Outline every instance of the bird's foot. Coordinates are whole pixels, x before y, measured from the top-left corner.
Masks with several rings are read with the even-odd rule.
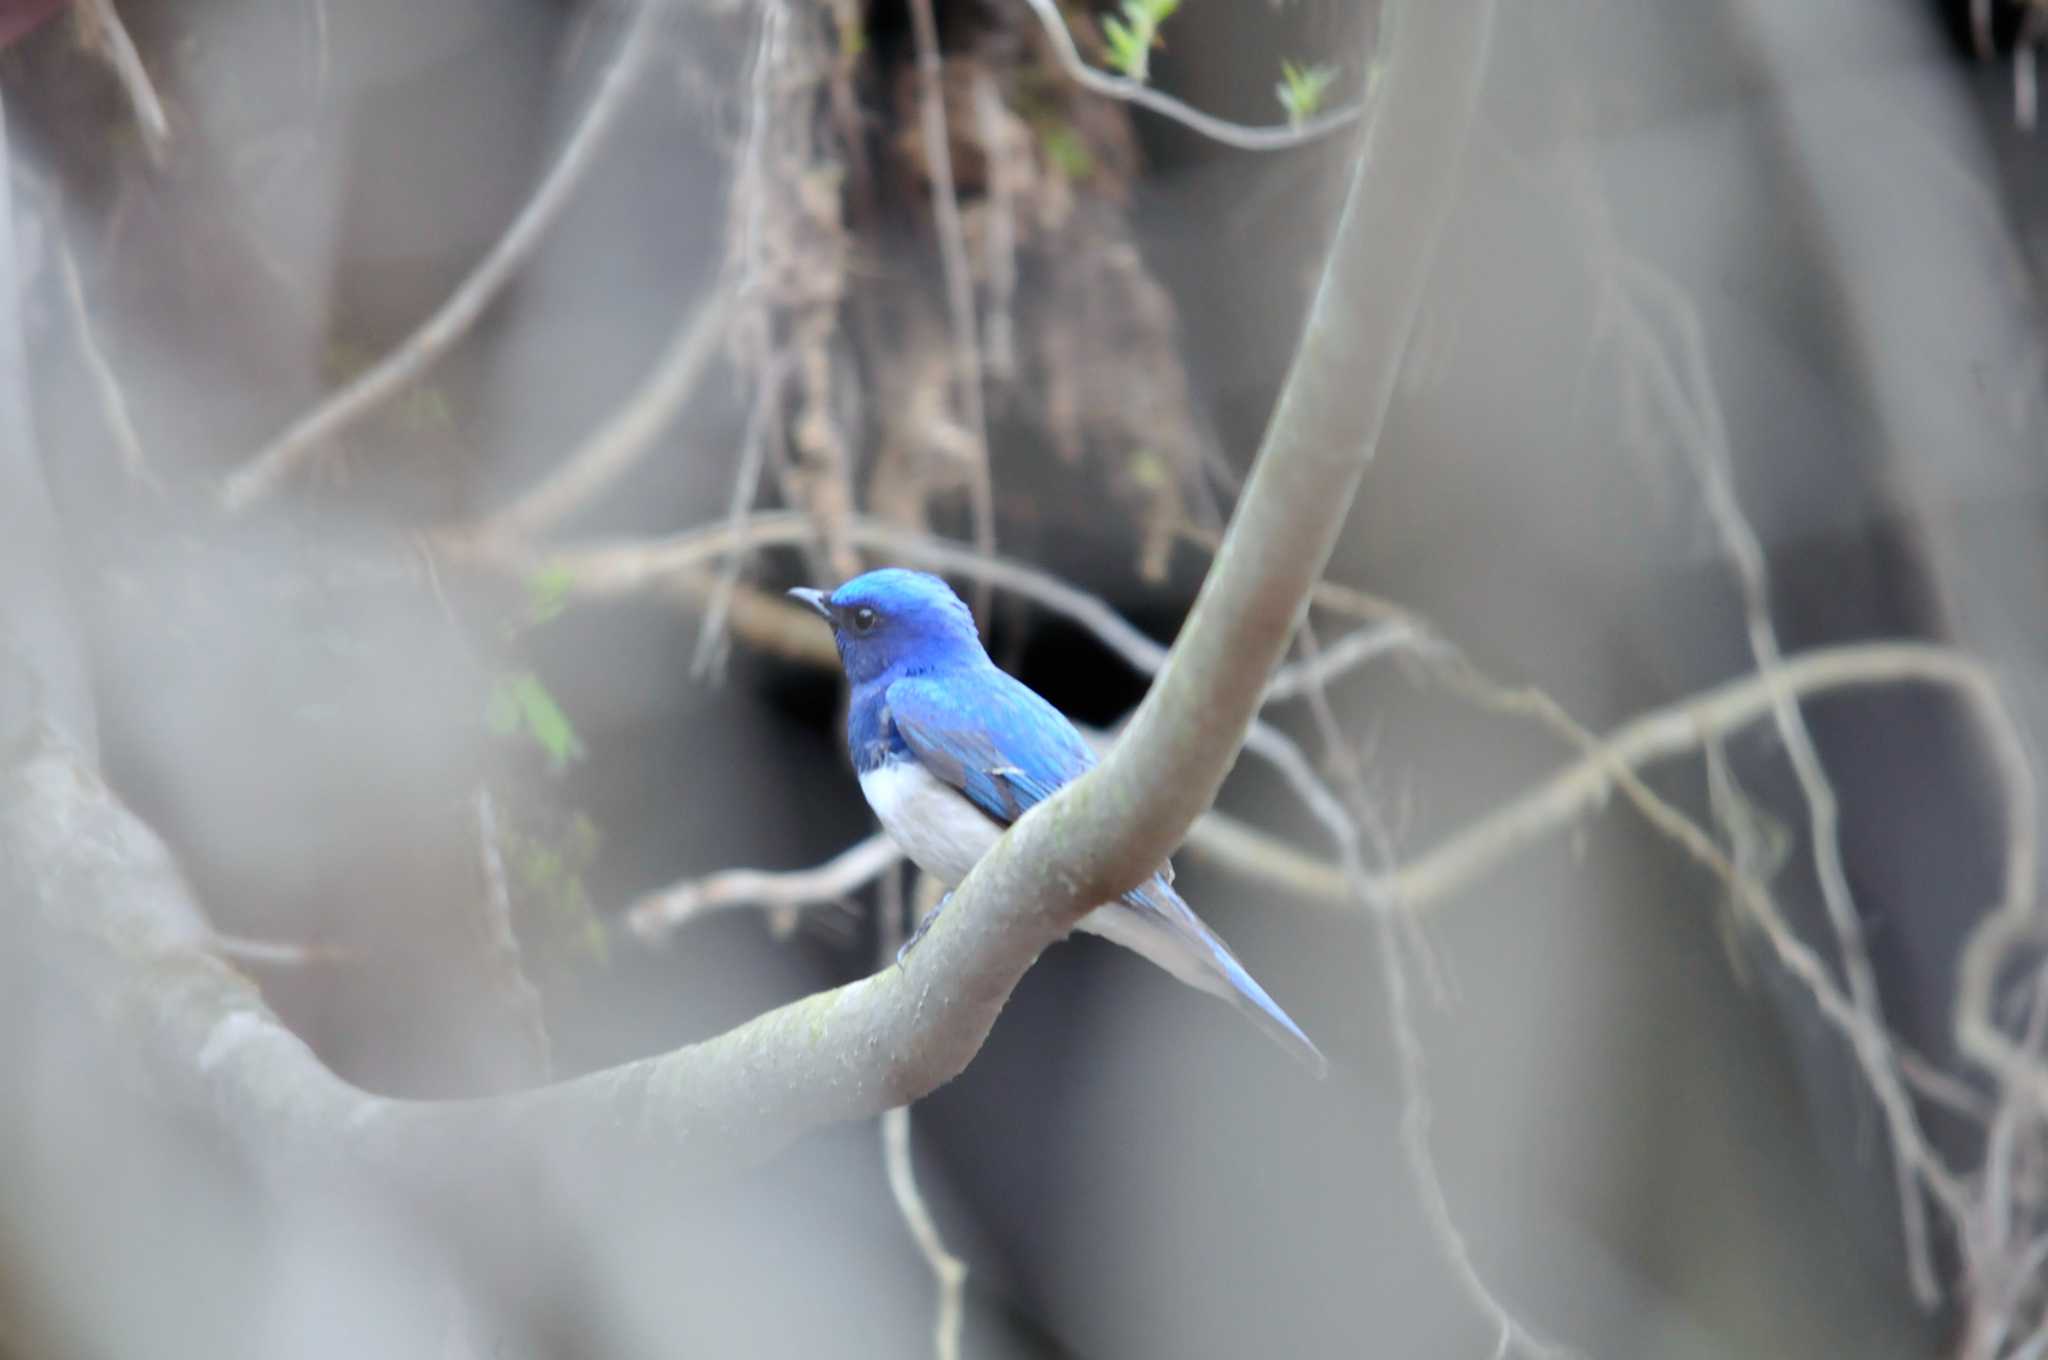
[[[937,905],[917,925],[911,934],[896,951],[895,962],[900,967],[911,951],[926,934],[950,900],[952,894],[948,892],[942,897]]]

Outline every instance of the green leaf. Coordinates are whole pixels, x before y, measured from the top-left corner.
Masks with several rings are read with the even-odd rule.
[[[545,753],[552,768],[558,771],[587,753],[566,714],[538,676],[528,670],[500,677],[494,683],[486,707],[486,724],[493,733],[508,737],[523,730]]]
[[[1114,16],[1107,16],[1101,21],[1108,49],[1108,60],[1113,68],[1128,78],[1142,82],[1147,76],[1147,45],[1133,28]]]
[[[557,617],[566,609],[569,591],[573,588],[575,577],[573,569],[564,563],[556,562],[543,565],[528,576],[526,581],[528,601],[528,622],[535,625],[545,623]]]
[[[1149,78],[1149,55],[1152,48],[1161,45],[1157,29],[1179,8],[1180,0],[1123,0],[1120,15],[1104,16],[1102,24],[1110,66],[1129,79],[1142,83]]]

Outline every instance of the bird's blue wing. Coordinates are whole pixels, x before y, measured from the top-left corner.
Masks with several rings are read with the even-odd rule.
[[[1005,826],[1096,763],[1083,737],[1058,710],[1016,679],[991,665],[966,671],[901,679],[889,685],[885,700],[896,731],[927,771],[967,796],[982,811]]]
[[[1088,743],[1061,712],[1020,681],[991,665],[966,673],[906,678],[889,685],[884,701],[896,732],[928,771],[967,796],[981,811],[1005,826],[1097,763]],[[1172,884],[1175,872],[1169,860],[1160,866],[1159,879]]]

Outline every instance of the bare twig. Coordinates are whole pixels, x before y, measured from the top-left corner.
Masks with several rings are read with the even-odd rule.
[[[572,593],[591,598],[617,598],[696,574],[744,541],[759,547],[794,547],[810,541],[815,531],[809,516],[793,511],[771,511],[696,529],[659,539],[595,541],[549,549],[511,543],[451,544],[455,556],[501,569],[524,571],[546,566],[562,571]],[[1135,627],[1106,602],[1047,571],[1016,560],[985,555],[970,546],[858,516],[842,526],[849,541],[860,548],[888,553],[898,560],[960,575],[1023,596],[1080,624],[1126,663],[1145,675],[1158,672],[1168,650]],[[1343,639],[1320,663],[1324,682],[1400,647],[1422,646],[1425,634],[1412,615],[1401,613],[1396,622]],[[1299,695],[1305,685],[1297,665],[1276,672],[1264,700],[1270,703]]]
[[[840,903],[903,858],[900,851],[886,835],[876,835],[853,845],[825,863],[810,868],[783,871],[737,868],[682,882],[639,899],[625,911],[625,926],[638,938],[654,944],[690,922],[717,910],[762,909],[783,924],[804,908]],[[1331,905],[1348,904],[1352,896],[1340,868],[1230,816],[1212,811],[1199,818],[1190,830],[1181,853],[1229,872],[1278,886],[1302,898]]]
[[[1364,627],[1346,635],[1328,649],[1317,648],[1300,661],[1278,670],[1267,688],[1263,703],[1268,705],[1307,694],[1312,697],[1346,673],[1379,658],[1401,651],[1427,651],[1432,644],[1411,624],[1405,621]]]
[[[79,17],[92,44],[98,47],[115,73],[127,95],[152,164],[161,169],[169,147],[170,131],[164,107],[143,65],[138,52],[112,0],[79,0]]]
[[[852,846],[820,866],[796,871],[729,869],[701,879],[687,881],[641,898],[625,914],[626,926],[642,940],[657,941],[700,915],[721,909],[752,908],[786,911],[841,901],[902,861],[902,853],[887,835],[878,833]]]
[[[1781,966],[1812,995],[1822,1017],[1850,1041],[1851,1052],[1877,1097],[1895,1146],[1951,1220],[1961,1222],[1966,1210],[1965,1187],[1926,1142],[1910,1103],[1892,1068],[1892,1038],[1842,994],[1820,956],[1791,928],[1763,885],[1745,875],[1707,832],[1647,786],[1631,764],[1619,757],[1621,741],[1601,742],[1540,691],[1507,691],[1471,671],[1463,677],[1464,688],[1488,706],[1535,717],[1582,750],[1597,767],[1590,771],[1598,796],[1611,787],[1619,789],[1654,826],[1727,884],[1746,917],[1759,927]],[[1978,674],[1977,663],[1944,650],[1909,644],[1879,644],[1897,655],[1890,659],[1946,677]],[[1754,676],[1742,684],[1758,714],[1771,711],[1775,690]],[[1504,820],[1474,831],[1509,829],[1532,807],[1527,797],[1495,814]],[[1778,682],[1795,687],[1795,664],[1786,666]],[[1858,677],[1868,679],[1874,666],[1865,668]]]
[[[960,1360],[964,1310],[965,1263],[948,1249],[918,1188],[912,1152],[910,1108],[906,1105],[884,1111],[879,1122],[886,1178],[897,1209],[933,1275],[938,1292],[933,1341],[935,1360]],[[890,967],[904,938],[904,903],[898,873],[888,871],[878,907],[878,967]]]
[[[552,1067],[552,1049],[541,998],[525,971],[521,951],[513,923],[510,890],[503,859],[494,800],[487,788],[479,787],[473,801],[484,890],[479,899],[478,923],[487,973],[501,1005],[518,1030],[522,1042],[525,1079],[535,1084],[549,1080]]]
[[[1496,1355],[1505,1356],[1518,1349],[1535,1357],[1566,1357],[1575,1353],[1539,1338],[1507,1308],[1480,1273],[1453,1215],[1428,1136],[1434,1108],[1428,1091],[1426,1058],[1414,1017],[1398,924],[1401,917],[1396,901],[1378,888],[1395,863],[1392,841],[1374,805],[1355,754],[1342,733],[1324,687],[1323,657],[1312,626],[1304,619],[1299,636],[1304,655],[1302,688],[1349,807],[1323,816],[1325,828],[1336,838],[1356,895],[1374,924],[1378,957],[1399,1064],[1402,1099],[1401,1137],[1410,1175],[1438,1250],[1467,1298],[1498,1332]],[[1367,870],[1363,852],[1368,844],[1380,862],[1378,882]]]
[[[503,235],[454,293],[405,341],[297,421],[228,478],[221,491],[224,508],[239,514],[272,492],[279,483],[334,436],[412,384],[467,332],[540,242],[581,181],[650,55],[662,4],[642,0],[584,112],[544,178]]]
[[[728,299],[721,289],[702,300],[681,323],[649,373],[634,393],[557,468],[511,503],[476,522],[449,530],[448,534],[478,537],[532,538],[543,534],[605,490],[645,455],[695,391],[724,334],[729,317]]]
[[[230,934],[216,933],[211,936],[211,945],[221,956],[237,963],[265,967],[296,969],[352,962],[352,956],[345,951],[325,945],[261,939]]]
[[[972,466],[968,470],[969,500],[976,546],[987,557],[995,552],[992,459],[982,386],[982,369],[972,281],[953,176],[943,88],[942,62],[931,0],[909,0],[917,60],[921,133],[931,180],[930,198],[939,243],[954,351],[954,389],[959,393],[974,443]],[[976,616],[986,619],[989,606],[989,588],[984,582],[976,592]]]
[[[1362,104],[1341,108],[1295,124],[1250,127],[1214,117],[1144,83],[1100,71],[1083,60],[1058,9],[1057,0],[1026,0],[1047,36],[1058,61],[1072,79],[1089,90],[1151,110],[1217,142],[1242,150],[1267,151],[1288,149],[1312,142],[1359,119],[1365,111]]]
[[[1902,1043],[1897,1045],[1900,1075],[1925,1099],[1977,1124],[1989,1124],[1993,1114],[1990,1102],[1966,1082],[1943,1070]]]
[[[57,238],[57,256],[79,348],[99,396],[104,418],[119,450],[125,472],[136,481],[155,488],[158,484],[148,464],[121,384],[96,339],[81,276],[74,253],[61,231],[52,231]]]
[[[1692,464],[1703,491],[1710,516],[1739,583],[1750,648],[1757,667],[1773,695],[1773,717],[1807,804],[1810,842],[1816,874],[1853,1003],[1874,1029],[1884,1027],[1882,1002],[1840,850],[1838,800],[1795,697],[1781,684],[1782,653],[1770,614],[1767,562],[1760,544],[1735,495],[1725,423],[1697,314],[1683,294],[1663,275],[1639,261],[1624,259],[1618,266],[1615,321],[1633,341],[1627,352],[1645,367],[1673,433]],[[1911,1286],[1922,1308],[1935,1308],[1941,1297],[1922,1201],[1902,1150],[1895,1148],[1893,1159]],[[1675,366],[1653,329],[1634,310],[1639,293],[1663,310],[1675,333],[1679,360]],[[1911,1104],[1897,1088],[1899,1079],[1887,1061],[1872,1076],[1895,1089],[1884,1094],[1911,1114]]]
[[[739,465],[730,499],[727,524],[734,541],[705,609],[693,663],[693,672],[701,675],[716,668],[725,651],[725,626],[749,543],[746,531],[748,514],[758,491],[766,449],[770,440],[769,426],[779,413],[785,369],[780,361],[771,361],[761,374],[743,438]]]
[[[1429,630],[1420,616],[1396,602],[1339,582],[1326,580],[1318,582],[1312,596],[1312,603],[1316,606],[1358,621],[1408,625],[1420,634],[1426,634]],[[1211,554],[1217,550],[1221,537],[1212,530],[1194,523],[1186,522],[1175,526],[1175,533],[1181,539]]]
[[[1412,906],[1420,908],[1446,901],[1508,858],[1606,802],[1615,788],[1614,767],[1639,770],[1658,761],[1698,750],[1705,739],[1725,736],[1771,714],[1776,689],[1758,675],[1746,674],[1712,689],[1644,714],[1582,750],[1583,757],[1530,791],[1502,805],[1401,868],[1394,890]],[[1877,642],[1816,649],[1787,659],[1775,681],[1794,695],[1903,684],[1932,684],[1968,695],[1989,678],[1980,661],[1958,650],[1914,642]]]
[[[1992,1360],[2021,1320],[2021,1311],[2030,1292],[2039,1293],[2043,1263],[2048,1260],[2048,1237],[2029,1243],[2017,1234],[2032,1232],[2032,1227],[2013,1212],[2019,1200],[2020,1159],[2027,1139],[2038,1138],[2042,1117],[2024,1091],[2010,1087],[2003,1091],[1986,1137],[1982,1191],[1977,1213],[1965,1229],[1964,1246],[1970,1272],[1971,1298],[1958,1360]],[[2020,1047],[2026,1053],[2040,1053],[2048,1036],[2048,958],[2035,969],[2027,997],[2026,1015]]]

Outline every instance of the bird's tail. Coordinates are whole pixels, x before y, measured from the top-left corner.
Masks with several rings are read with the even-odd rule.
[[[1228,1001],[1266,1034],[1321,1077],[1327,1073],[1327,1060],[1301,1029],[1257,983],[1220,938],[1201,921],[1177,893],[1157,877],[1115,903],[1098,908],[1081,921],[1080,928],[1137,952],[1188,985]]]

